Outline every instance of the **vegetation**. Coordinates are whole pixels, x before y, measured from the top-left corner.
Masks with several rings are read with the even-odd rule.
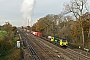
[[[2,38],[8,33],[6,31],[0,30],[0,38]]]
[[[18,34],[17,33],[17,29],[14,25],[13,27],[9,22],[6,22],[6,25],[5,23],[1,29],[0,34],[0,60],[19,60],[20,58],[20,49],[17,49],[16,46],[16,42],[19,38]],[[17,54],[17,52],[18,52],[18,53]]]
[[[41,18],[32,26],[32,30],[35,31],[42,32],[43,36],[47,37],[47,36],[51,35],[49,36],[56,36],[62,38],[66,38],[69,42],[69,44],[78,48],[78,46],[81,46],[83,48],[89,48],[90,50],[90,44],[89,46],[90,42],[90,39],[89,41],[90,37],[90,13],[88,11],[87,6],[86,8],[87,4],[87,0],[72,0],[69,4],[63,5],[65,6],[64,10],[65,9],[64,11],[57,15],[51,14],[46,15],[46,16]]]

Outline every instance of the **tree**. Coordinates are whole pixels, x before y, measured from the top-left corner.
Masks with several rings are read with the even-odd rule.
[[[79,19],[79,25],[80,23],[82,33],[83,43],[83,48],[84,46],[84,33],[82,24],[82,20],[81,16],[87,11],[88,11],[86,4],[87,6],[87,0],[71,0],[70,4],[66,4],[65,7],[65,12],[72,13],[73,13],[73,14],[78,21]]]
[[[9,22],[5,22],[5,24],[3,26],[2,30],[8,31],[7,32],[7,33],[12,30],[12,26]]]

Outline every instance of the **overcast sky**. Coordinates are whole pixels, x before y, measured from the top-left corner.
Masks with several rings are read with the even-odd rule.
[[[24,20],[22,16],[22,12],[20,12],[21,6],[23,2],[23,0],[0,0],[0,25],[6,24],[4,23],[9,21],[12,25],[19,26],[23,25],[22,22]],[[35,5],[33,12],[32,20],[32,24],[36,22],[39,18],[46,16],[48,14],[59,14],[63,9],[63,4],[68,2],[71,0],[36,0]],[[30,23],[31,25],[31,22]]]

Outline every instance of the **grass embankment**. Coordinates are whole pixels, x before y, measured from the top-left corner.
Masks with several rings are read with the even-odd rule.
[[[0,38],[2,38],[8,33],[5,31],[0,30]]]
[[[13,49],[6,50],[3,55],[4,56],[1,56],[0,60],[21,60],[20,51],[20,49],[12,48]]]
[[[0,56],[0,60],[23,60],[21,59],[21,50],[16,47],[16,42],[19,39],[19,36],[17,35],[13,37],[13,39],[12,40],[9,40],[6,42],[6,45],[4,47],[6,47],[6,49],[4,49],[2,45],[4,45],[3,43],[5,42],[1,42],[0,47],[1,50],[0,50],[0,55],[3,50],[4,51],[3,54]],[[7,34],[5,31],[2,31],[2,32],[0,31],[0,37],[1,39],[0,39],[2,41],[4,36]],[[6,46],[7,46],[7,47]]]

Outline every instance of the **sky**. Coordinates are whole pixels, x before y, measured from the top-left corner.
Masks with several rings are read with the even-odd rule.
[[[23,16],[23,13],[21,12],[23,0],[0,0],[0,25],[2,25],[6,23],[4,22],[8,22],[12,24],[13,25],[18,27],[23,25],[26,26],[27,24],[27,20],[23,18],[22,14]],[[30,25],[33,25],[36,21],[42,17],[43,17],[49,14],[58,14],[63,11],[64,5],[63,7],[64,4],[69,2],[71,0],[35,0],[35,4],[32,12],[32,20],[30,21]],[[25,22],[24,24],[22,23]]]

